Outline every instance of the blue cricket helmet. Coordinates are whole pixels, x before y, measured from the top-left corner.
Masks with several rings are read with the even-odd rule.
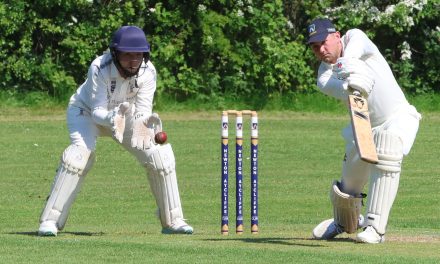
[[[110,49],[123,52],[139,52],[150,53],[150,45],[147,40],[144,32],[141,28],[134,26],[123,26],[114,32],[110,45]]]

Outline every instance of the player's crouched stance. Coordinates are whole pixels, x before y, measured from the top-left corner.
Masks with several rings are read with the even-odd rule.
[[[64,228],[71,207],[89,170],[93,165],[95,159],[96,139],[100,136],[111,136],[128,151],[136,157],[138,161],[146,170],[151,189],[156,201],[163,234],[193,234],[193,228],[186,223],[183,216],[175,169],[175,157],[170,144],[158,144],[155,140],[155,134],[162,131],[162,123],[158,115],[152,112],[152,105],[156,84],[156,72],[154,66],[149,60],[150,47],[142,30],[134,26],[124,26],[115,32],[110,47],[110,52],[95,59],[89,69],[87,80],[83,83],[71,98],[67,111],[67,125],[69,130],[71,143],[64,151],[47,201],[40,218],[40,225],[38,233],[41,236],[56,236],[58,232]]]
[[[360,159],[354,140],[353,131],[351,125],[345,128],[342,133],[345,141],[345,153],[341,181],[333,181],[330,192],[330,199],[333,206],[333,218],[323,221],[314,228],[313,235],[316,239],[332,239],[344,232],[351,234],[363,229],[356,237],[357,242],[368,243],[381,243],[385,241],[385,233],[391,209],[397,193],[403,157],[408,154],[414,142],[418,129],[421,116],[407,101],[388,64],[377,48],[364,32],[358,29],[349,29],[343,37],[329,19],[315,19],[308,27],[309,38],[308,42],[314,54],[321,62],[318,72],[317,85],[322,92],[345,102],[352,89],[359,91],[368,101],[373,138],[379,160],[377,164],[368,163]],[[366,196],[362,193],[364,186],[369,182],[365,219],[361,214],[362,199]]]

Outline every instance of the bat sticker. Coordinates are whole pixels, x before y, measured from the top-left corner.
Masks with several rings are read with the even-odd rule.
[[[353,111],[353,114],[357,117],[361,118],[368,121],[369,120],[368,116],[361,112],[357,111]]]

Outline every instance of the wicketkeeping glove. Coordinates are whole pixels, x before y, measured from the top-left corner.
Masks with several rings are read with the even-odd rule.
[[[162,123],[157,113],[153,113],[152,115],[147,118],[141,113],[139,113],[134,116],[133,128],[133,133],[131,141],[131,146],[140,150],[145,150],[151,147],[151,145],[155,143],[154,138],[155,134],[162,131]]]
[[[123,139],[123,136],[125,128],[125,114],[128,110],[130,105],[128,102],[125,102],[120,104],[116,107],[109,113],[110,117],[110,121],[112,133],[112,135],[118,142],[122,143]]]

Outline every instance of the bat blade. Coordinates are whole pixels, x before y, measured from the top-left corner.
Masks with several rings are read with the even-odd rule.
[[[349,101],[349,107],[354,137],[360,158],[365,161],[370,163],[377,164],[378,162],[378,158],[373,138],[370,120],[369,116],[367,100],[361,96],[353,95],[349,95],[348,99]]]

